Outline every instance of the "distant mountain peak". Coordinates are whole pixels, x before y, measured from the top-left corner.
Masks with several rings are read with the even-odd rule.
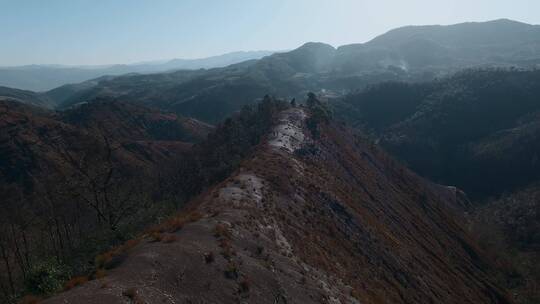
[[[493,23],[498,24],[519,25],[529,26],[533,26],[534,25],[530,24],[523,22],[505,18],[499,18],[501,19],[497,19],[484,22],[483,23],[490,24],[490,23],[493,24]],[[481,23],[483,22],[475,22],[477,23]]]
[[[532,25],[508,19],[498,19],[485,22],[467,22],[448,25],[411,25],[393,29],[373,39],[365,44],[381,46],[398,46],[407,40],[419,38],[431,40],[442,45],[447,45],[453,48],[468,48],[472,45],[477,45],[499,43],[497,44],[511,43],[514,41],[530,40],[530,34],[525,35],[524,30],[537,28]]]
[[[308,43],[304,43],[301,47],[300,45],[299,49],[306,48],[322,48],[331,49],[335,49],[332,45],[321,42],[306,42]]]

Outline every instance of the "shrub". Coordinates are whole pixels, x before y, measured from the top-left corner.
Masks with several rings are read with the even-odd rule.
[[[97,268],[101,268],[105,266],[112,258],[112,254],[110,251],[105,253],[95,256],[94,263]]]
[[[152,232],[150,235],[151,241],[154,242],[161,242],[163,239],[163,234],[159,232]]]
[[[68,279],[71,275],[68,267],[52,259],[37,264],[31,269],[24,281],[25,288],[28,293],[36,295],[47,295],[62,289],[63,282]]]
[[[97,269],[94,275],[94,276],[96,279],[100,279],[105,277],[107,275],[106,270],[102,269]]]
[[[201,219],[203,216],[202,214],[196,211],[189,213],[187,217],[188,222],[195,222]]]
[[[35,304],[39,303],[42,299],[39,297],[32,295],[26,295],[17,303],[20,304]]]
[[[134,300],[137,296],[137,290],[134,288],[130,288],[125,290],[122,292],[122,295],[127,297],[132,300]]]
[[[225,238],[221,239],[220,238],[218,246],[222,248],[221,255],[226,259],[230,259],[234,254],[235,256],[235,251],[233,250],[231,242],[229,239],[223,239]]]
[[[177,239],[176,235],[172,234],[165,234],[164,236],[163,234],[161,241],[164,243],[171,243],[177,241]]]
[[[319,128],[319,124],[323,123],[326,124],[330,121],[332,117],[332,113],[328,106],[317,99],[316,95],[312,93],[308,93],[308,98],[307,102],[306,102],[311,113],[310,117],[306,121],[306,125],[312,134],[313,138],[319,138],[320,134]]]
[[[88,277],[84,276],[79,276],[71,279],[64,284],[64,290],[69,290],[75,287],[83,284],[87,282],[88,281]]]
[[[196,211],[186,214],[180,214],[170,218],[164,222],[145,231],[147,234],[168,232],[173,233],[178,231],[182,229],[184,225],[188,223],[195,222],[202,218],[202,214]]]
[[[244,276],[239,282],[239,289],[240,293],[245,293],[249,292],[250,287],[250,283],[249,278],[248,278]]]
[[[94,261],[96,269],[110,269],[115,267],[119,265],[126,257],[126,253],[133,248],[140,242],[139,238],[135,239],[129,240],[122,245],[113,248],[107,252],[104,253],[97,256]]]
[[[209,264],[213,262],[214,262],[215,258],[215,257],[213,252],[208,252],[204,254],[204,259],[207,264]]]
[[[217,237],[227,238],[230,237],[230,233],[227,226],[224,224],[217,224],[214,229],[214,236]]]
[[[238,270],[236,265],[234,262],[230,261],[227,265],[225,270],[224,273],[226,278],[231,279],[236,279],[238,276]]]
[[[171,232],[176,232],[180,230],[184,227],[186,221],[185,218],[176,217],[178,218],[174,218],[167,222],[166,226],[166,230],[170,231]]]

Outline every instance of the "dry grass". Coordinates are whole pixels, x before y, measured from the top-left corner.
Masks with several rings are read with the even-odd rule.
[[[187,222],[186,218],[178,217],[180,218],[173,218],[166,222],[165,225],[164,230],[166,230],[162,232],[168,231],[171,232],[176,232],[182,229]]]
[[[161,242],[163,238],[163,234],[160,232],[155,231],[155,232],[150,233],[150,235],[149,236],[152,242]]]
[[[230,237],[230,232],[228,228],[225,224],[220,224],[222,223],[218,224],[217,224],[214,229],[214,235],[215,237],[228,238]]]
[[[32,295],[26,295],[17,303],[20,304],[34,304],[38,303],[42,301],[42,298]]]
[[[106,270],[102,269],[97,269],[94,275],[95,278],[97,279],[101,279],[105,277],[107,275]]]
[[[231,279],[236,279],[238,276],[238,269],[236,265],[233,261],[230,261],[227,265],[224,272],[226,278]]]
[[[162,236],[162,240],[160,240],[164,243],[169,243],[176,242],[178,240],[176,235],[172,234],[166,234]]]
[[[64,284],[64,291],[72,289],[85,283],[88,282],[88,277],[86,276],[77,276],[79,277],[74,277],[72,278]]]
[[[100,269],[105,268],[109,268],[106,266],[109,266],[114,257],[124,254],[134,247],[140,242],[139,238],[135,239],[129,240],[122,245],[115,247],[109,251],[99,255],[94,260],[96,268]]]
[[[221,254],[225,259],[230,259],[235,253],[234,249],[232,247],[231,241],[228,239],[223,238],[219,240],[219,242],[218,246],[222,249]]]
[[[171,243],[177,241],[177,236],[170,234],[181,230],[184,226],[184,225],[191,222],[195,222],[202,218],[202,214],[196,211],[193,211],[187,214],[181,214],[173,217],[161,224],[148,229],[143,235],[137,238],[126,241],[125,243],[95,257],[94,263],[97,270],[94,277],[98,279],[107,275],[104,269],[109,269],[115,267],[122,259],[115,259],[115,257],[119,257],[126,254],[130,250],[139,244],[143,237],[150,236],[152,240],[158,242]]]
[[[353,289],[351,289],[350,292],[350,296],[355,299],[357,299],[355,300],[361,299],[361,295],[357,290]]]
[[[152,232],[150,235],[151,240],[152,242],[156,242],[171,243],[177,241],[178,239],[176,235],[168,233]]]
[[[182,229],[184,225],[188,223],[195,222],[202,218],[202,214],[196,211],[186,214],[187,215],[182,214],[169,218],[168,220],[147,230],[145,234],[151,234],[156,232],[159,233],[167,233],[165,232],[173,233],[178,231]]]
[[[122,293],[122,295],[129,298],[133,304],[141,304],[145,303],[140,297],[136,288],[131,288],[124,290]]]
[[[245,276],[241,278],[239,282],[239,292],[241,293],[245,293],[249,292],[250,286],[250,281],[248,277]]]
[[[124,290],[122,293],[122,295],[127,297],[133,300],[137,297],[138,294],[136,288],[131,288]]]

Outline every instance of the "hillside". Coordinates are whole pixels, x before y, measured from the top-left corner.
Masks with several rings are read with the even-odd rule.
[[[95,256],[108,248],[122,243],[148,226],[178,210],[189,198],[228,176],[268,129],[274,113],[286,103],[266,97],[261,105],[243,109],[239,117],[228,119],[216,129],[194,120],[115,100],[100,100],[61,112],[54,112],[16,102],[2,102],[0,122],[3,131],[0,135],[0,188],[3,194],[0,228],[5,232],[0,235],[0,303],[15,303],[24,294],[47,295],[58,290],[72,274],[86,273],[92,269],[92,261]],[[194,143],[181,140],[198,140]]]
[[[42,96],[34,92],[30,91],[16,89],[5,87],[0,87],[0,100],[8,100],[30,104],[35,106],[39,106],[47,108],[50,107],[50,101]]]
[[[213,127],[192,119],[182,118],[172,114],[168,114],[134,105],[115,101],[99,101],[60,113],[48,111],[11,101],[1,101],[2,138],[1,142],[2,160],[0,182],[5,183],[28,183],[41,174],[49,175],[62,172],[68,161],[65,154],[89,153],[91,149],[104,149],[104,138],[112,144],[117,145],[119,160],[123,167],[144,167],[161,157],[159,153],[153,155],[157,159],[148,159],[143,151],[131,150],[138,146],[153,142],[156,147],[167,142],[178,142],[182,145],[203,140]]]
[[[9,100],[0,101],[0,191],[2,195],[0,221],[0,261],[0,303],[12,303],[24,290],[54,290],[56,286],[28,283],[38,279],[44,268],[61,270],[61,275],[68,276],[70,272],[88,269],[88,260],[110,245],[123,240],[157,218],[171,212],[183,203],[188,192],[187,187],[170,184],[175,166],[192,149],[193,144],[204,140],[213,127],[195,120],[114,100],[99,100],[61,113]]]
[[[215,123],[265,94],[271,94],[290,98],[303,96],[309,91],[316,91],[325,94],[338,95],[356,90],[378,82],[391,80],[424,81],[456,72],[463,68],[477,66],[507,66],[534,67],[539,64],[540,27],[506,20],[496,20],[490,22],[461,24],[446,26],[424,26],[399,28],[379,36],[367,43],[347,45],[337,48],[321,43],[309,43],[289,52],[278,53],[256,60],[250,60],[224,67],[205,70],[179,71],[144,75],[128,75],[104,78],[73,85],[66,85],[40,95],[51,101],[54,106],[62,109],[78,103],[93,100],[97,97],[114,97],[158,108],[211,123]]]
[[[540,108],[537,97],[540,93],[540,71],[498,70],[470,70],[437,81],[422,83],[384,83],[335,101],[335,110],[338,116],[352,124],[368,131],[387,149],[417,172],[439,182],[456,185],[475,197],[485,197],[525,186],[539,178],[538,172],[538,115]]]
[[[149,108],[131,103],[108,99],[102,99],[78,106],[60,113],[60,119],[65,122],[84,128],[92,128],[98,126],[113,138],[135,140],[148,140],[194,142],[199,142],[204,140],[213,127],[210,125],[203,123],[191,118],[182,117],[175,114],[162,112],[158,110]]]
[[[465,67],[489,65],[502,66],[506,65],[537,66],[540,62],[539,52],[540,48],[540,26],[527,24],[505,19],[486,22],[471,22],[445,26],[408,26],[392,30],[364,44],[344,46],[337,50],[343,53],[339,56],[342,69],[372,68],[376,66],[382,67],[392,65],[404,70],[415,69],[422,69],[436,73],[442,69],[448,69],[456,71]]]
[[[512,193],[508,193],[496,199],[489,201],[472,211],[469,216],[472,229],[481,241],[481,246],[488,250],[498,252],[514,270],[507,281],[517,299],[516,303],[534,303],[540,301],[540,291],[537,287],[540,282],[540,202],[540,184],[536,182],[531,185]]]
[[[44,301],[44,303],[143,303],[181,302],[228,303],[246,302],[254,303],[510,303],[504,291],[497,287],[491,278],[495,271],[490,261],[477,247],[453,214],[461,199],[450,188],[430,183],[397,164],[383,152],[343,127],[326,121],[314,105],[311,111],[304,108],[291,108],[277,113],[272,132],[267,132],[260,144],[242,158],[237,168],[223,181],[205,191],[189,203],[187,208],[176,217],[149,231],[138,239],[116,249],[96,260],[99,278],[85,283],[80,279],[70,286],[74,288]],[[234,125],[233,120],[223,126]]]
[[[540,298],[536,286],[540,280],[534,265],[538,264],[540,257],[536,230],[540,224],[537,203],[539,175],[538,151],[540,151],[540,106],[538,102],[540,71],[498,70],[478,70],[464,72],[438,81],[412,84],[400,82],[383,83],[332,102],[336,115],[353,125],[370,133],[373,139],[397,158],[418,173],[442,183],[456,185],[466,191],[473,201],[468,210],[473,233],[478,234],[483,246],[502,255],[505,264],[511,265],[514,270],[511,276],[506,282],[519,303],[535,303]]]

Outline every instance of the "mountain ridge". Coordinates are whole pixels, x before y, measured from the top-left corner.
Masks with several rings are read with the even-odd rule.
[[[487,276],[493,270],[449,210],[453,193],[446,188],[429,183],[391,161],[381,151],[357,138],[341,127],[321,121],[309,127],[313,115],[302,108],[290,108],[280,113],[273,129],[232,175],[193,200],[186,212],[172,221],[184,221],[181,228],[170,230],[167,225],[156,228],[136,241],[138,245],[129,250],[118,267],[108,269],[106,276],[81,285],[44,301],[44,303],[121,303],[127,300],[138,302],[157,303],[164,301],[202,301],[206,303],[235,303],[239,301],[254,303],[429,303],[435,301],[447,303],[510,303],[506,295]],[[160,242],[165,237],[171,241]]]
[[[520,25],[516,31],[513,23],[495,21],[491,23],[471,23],[437,27],[436,31],[428,30],[426,36],[403,37],[402,42],[395,45],[385,45],[376,41],[396,33],[384,34],[367,43],[336,48],[323,43],[307,43],[295,50],[221,68],[145,75],[120,76],[102,80],[80,88],[69,86],[57,89],[54,94],[64,96],[56,102],[57,107],[63,108],[82,101],[92,101],[95,97],[106,96],[118,97],[196,118],[211,123],[215,123],[265,94],[294,98],[300,98],[310,91],[323,92],[334,95],[344,94],[381,81],[425,81],[451,74],[468,67],[503,67],[514,66],[532,69],[540,64],[540,26],[522,25],[529,29],[523,34]],[[496,43],[488,46],[477,42],[483,40],[490,41],[495,39]],[[52,92],[44,94],[45,98],[54,99]]]

